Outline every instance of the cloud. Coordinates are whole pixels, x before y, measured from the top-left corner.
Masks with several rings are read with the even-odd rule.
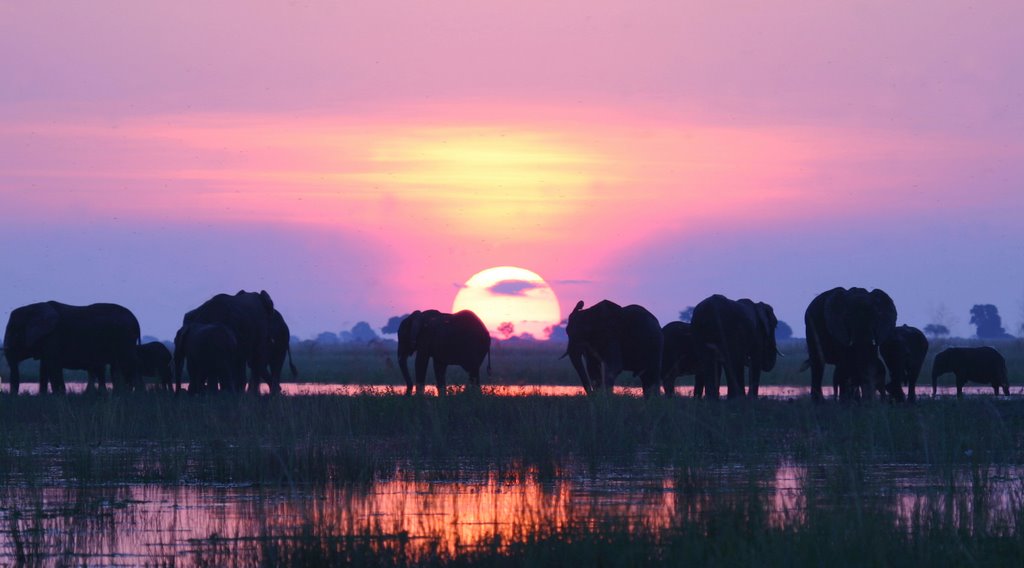
[[[514,296],[524,296],[526,291],[544,287],[541,283],[518,280],[503,280],[486,289],[492,294]]]

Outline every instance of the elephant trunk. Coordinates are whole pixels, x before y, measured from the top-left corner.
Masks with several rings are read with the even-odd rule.
[[[182,327],[176,335],[174,343],[174,365],[175,391],[180,392],[183,378],[186,346],[186,339],[188,332],[188,327]]]
[[[569,345],[571,346],[566,350],[570,360],[580,379],[582,386],[587,394],[593,394],[593,387],[582,361],[582,349]]]

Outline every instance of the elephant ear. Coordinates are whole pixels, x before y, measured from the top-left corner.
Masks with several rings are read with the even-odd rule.
[[[771,306],[763,302],[756,303],[758,318],[758,327],[764,338],[770,341],[774,340],[774,334],[778,321]]]
[[[30,349],[34,348],[37,343],[55,330],[59,322],[59,314],[55,308],[49,303],[45,303],[40,305],[33,317],[29,321],[25,329],[26,339],[26,346]]]
[[[274,303],[268,292],[265,290],[261,290],[259,294],[260,299],[268,313],[273,313],[274,309]]]
[[[422,329],[424,324],[424,315],[418,310],[406,318],[410,321],[409,332],[409,337],[413,345],[415,345],[416,338]]]
[[[824,316],[827,332],[838,342],[843,345],[850,345],[851,341],[851,337],[845,321],[846,302],[845,301],[846,290],[836,290],[824,301]]]
[[[875,325],[873,331],[876,342],[880,344],[887,340],[894,332],[897,319],[897,310],[893,301],[890,296],[880,289],[875,289],[870,292],[870,296],[875,307],[876,315]]]

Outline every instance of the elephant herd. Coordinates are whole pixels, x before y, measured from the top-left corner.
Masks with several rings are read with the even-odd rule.
[[[19,362],[30,358],[40,360],[40,392],[64,393],[63,369],[86,370],[90,379],[87,389],[105,390],[106,369],[134,389],[142,376],[156,376],[164,388],[179,390],[187,370],[190,392],[214,390],[258,392],[264,381],[273,393],[280,392],[281,373],[287,358],[293,377],[297,372],[291,360],[289,328],[267,292],[240,291],[233,295],[218,294],[185,314],[174,341],[174,354],[158,341],[140,345],[140,326],[130,310],[115,304],[73,306],[53,301],[22,306],[11,312],[4,338],[4,354],[11,371],[11,392],[17,394],[20,384]],[[761,373],[772,371],[780,354],[775,337],[778,320],[771,305],[746,299],[734,300],[715,294],[695,305],[691,322],[673,322],[661,327],[656,317],[640,305],[621,306],[606,299],[586,308],[581,300],[570,313],[566,327],[568,342],[565,352],[587,394],[612,389],[617,376],[626,370],[638,377],[646,398],[661,392],[672,397],[678,376],[694,375],[694,396],[718,398],[723,374],[729,398],[757,397]],[[800,370],[811,370],[811,399],[822,401],[825,365],[833,365],[833,394],[841,399],[872,398],[874,393],[897,400],[915,400],[917,382],[929,345],[922,331],[907,325],[897,326],[897,309],[885,291],[838,287],[820,294],[811,301],[805,313],[808,357]],[[422,394],[430,362],[441,395],[445,392],[447,366],[461,366],[469,375],[470,385],[480,386],[480,366],[490,355],[491,337],[485,325],[473,312],[465,310],[452,314],[428,309],[411,313],[399,324],[397,357],[408,395],[415,392],[407,361],[415,354],[415,391]],[[959,396],[966,381],[987,383],[1009,395],[1006,360],[992,347],[948,348],[934,357],[932,377],[933,395],[939,375],[954,373]]]
[[[272,393],[280,392],[281,371],[287,358],[293,377],[297,371],[291,361],[288,326],[267,292],[247,292],[243,290],[233,295],[218,294],[184,315],[182,325],[175,337],[173,358],[169,349],[160,342],[140,343],[140,326],[132,311],[117,304],[101,303],[84,306],[74,306],[52,301],[26,305],[12,311],[5,331],[3,351],[10,370],[11,393],[16,394],[20,386],[20,363],[29,358],[39,360],[40,393],[65,393],[63,369],[86,370],[89,376],[87,390],[105,390],[105,371],[109,364],[112,381],[116,376],[130,389],[137,387],[142,376],[156,376],[163,388],[180,390],[186,369],[189,377],[188,392],[200,392],[207,389],[237,391],[259,392],[261,382],[267,382]],[[247,367],[251,378],[245,379]]]
[[[569,338],[566,352],[587,394],[602,388],[611,389],[622,370],[638,376],[646,398],[657,394],[660,386],[666,396],[673,396],[676,379],[682,375],[694,375],[694,396],[718,398],[722,374],[726,380],[728,398],[757,397],[761,373],[772,371],[780,354],[774,337],[778,321],[771,305],[746,299],[734,300],[715,294],[695,305],[690,323],[675,321],[662,327],[649,311],[638,305],[620,306],[606,299],[586,309],[581,300],[568,317],[566,332]],[[874,393],[899,401],[916,399],[916,383],[930,345],[921,330],[907,325],[897,326],[897,311],[894,303],[885,291],[838,287],[821,293],[810,302],[805,314],[808,357],[800,370],[811,369],[811,398],[816,401],[824,400],[822,384],[826,365],[833,365],[833,394],[842,400],[871,398]],[[946,372],[955,374],[958,396],[967,381],[987,383],[1009,395],[1005,359],[992,347],[948,348],[934,358],[932,375],[933,395],[937,389],[937,378]]]

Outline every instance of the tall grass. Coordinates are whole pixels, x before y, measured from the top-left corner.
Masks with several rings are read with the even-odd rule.
[[[635,463],[641,456],[644,462],[675,466],[753,462],[784,454],[806,463],[834,462],[907,463],[941,466],[976,463],[1019,463],[1021,459],[1024,406],[1019,400],[990,397],[926,400],[914,405],[812,403],[808,401],[759,400],[715,403],[690,399],[642,399],[618,396],[574,397],[498,397],[469,392],[445,398],[376,395],[263,397],[235,396],[190,397],[144,392],[127,396],[0,397],[0,478],[32,480],[58,463],[62,478],[87,481],[113,479],[165,481],[364,482],[389,474],[400,463],[426,464],[459,472],[467,459],[480,464],[527,463],[549,473],[578,464]]]

